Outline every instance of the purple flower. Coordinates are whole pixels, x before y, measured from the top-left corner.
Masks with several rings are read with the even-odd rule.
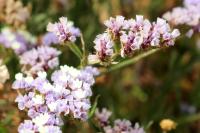
[[[200,4],[200,0],[184,0],[184,5],[186,6],[191,5],[195,5]]]
[[[123,119],[123,120],[118,119],[114,121],[113,128],[110,124],[109,126],[110,123],[109,118],[111,116],[112,112],[111,112],[105,108],[103,108],[101,112],[97,109],[95,113],[96,120],[100,123],[101,128],[103,128],[105,133],[145,133],[144,129],[142,127],[141,128],[137,122],[133,128],[132,125],[130,121],[128,120]]]
[[[194,32],[200,32],[200,1],[198,0],[185,0],[184,2],[184,6],[182,7],[177,7],[173,8],[171,12],[166,12],[163,16],[163,18],[170,22],[171,24],[176,25],[187,25],[192,28],[185,34],[190,37],[191,37]]]
[[[95,115],[96,119],[98,120],[101,125],[101,126],[105,126],[109,124],[109,121],[108,121],[112,113],[112,112],[108,110],[105,108],[104,107],[100,113],[99,109],[96,110]]]
[[[25,120],[24,123],[21,123],[18,128],[18,132],[21,133],[35,133],[37,131],[37,127],[35,126],[31,120]]]
[[[37,72],[37,74],[32,76],[25,76],[20,73],[15,76],[17,80],[13,84],[13,89],[24,89],[23,94],[19,94],[15,101],[17,102],[20,110],[27,110],[29,116],[32,120],[33,124],[36,125],[38,132],[56,132],[60,133],[61,131],[59,127],[63,124],[61,117],[62,114],[67,115],[71,114],[75,118],[81,119],[82,120],[86,120],[88,117],[88,111],[91,106],[89,98],[92,96],[91,86],[94,84],[94,75],[98,74],[97,69],[90,67],[86,67],[85,69],[79,70],[69,66],[65,65],[60,67],[60,70],[58,70],[53,73],[50,82],[47,78],[47,72]],[[21,132],[25,132],[23,128],[20,127]]]
[[[95,53],[96,54],[93,54],[89,55],[88,60],[89,64],[91,64],[100,63],[105,65],[109,64],[113,64],[114,59],[121,53],[121,57],[124,57],[133,55],[135,51],[148,48],[151,47],[157,47],[170,46],[174,45],[175,40],[180,34],[179,30],[175,29],[171,31],[169,24],[163,19],[159,18],[158,17],[156,22],[151,23],[148,19],[144,19],[142,15],[136,15],[136,19],[131,19],[125,20],[123,16],[118,16],[115,18],[110,18],[110,20],[106,20],[105,25],[107,26],[107,30],[103,34],[97,35],[96,39],[94,40],[95,46],[94,45]],[[111,35],[108,33],[112,33]],[[115,36],[113,39],[113,35]],[[115,48],[115,50],[112,49]]]
[[[92,56],[97,56],[95,58],[96,58],[101,61],[105,61],[110,59],[113,54],[114,50],[113,52],[113,43],[109,35],[110,34],[104,33],[99,35],[98,35],[94,41],[95,45],[94,47],[96,51],[96,55],[92,55]],[[91,57],[91,56],[89,57],[90,59]],[[95,57],[92,57],[93,58]]]
[[[16,54],[19,55],[23,53],[31,48],[35,42],[35,38],[33,37],[28,33],[24,31],[13,31],[9,28],[4,28],[0,34],[0,42],[4,47],[13,49]]]
[[[47,27],[47,31],[54,33],[57,37],[59,42],[63,43],[64,42],[68,41],[71,42],[75,42],[77,37],[81,36],[80,35],[80,30],[77,28],[75,28],[73,22],[69,21],[66,17],[61,17],[60,19],[59,17],[59,22],[52,24],[53,23],[49,23]]]
[[[125,23],[125,18],[122,16],[117,16],[116,18],[112,18],[112,16],[108,21],[107,19],[104,23],[106,27],[107,27],[109,32],[111,32],[112,36],[115,38],[119,37],[121,33],[120,32],[123,27],[124,27]]]
[[[42,47],[35,48],[31,50],[26,52],[22,55],[20,57],[20,64],[24,65],[23,66],[22,72],[23,70],[26,73],[36,74],[39,71],[47,71],[48,69],[52,69],[58,66],[59,64],[58,56],[62,53],[54,48],[46,46],[40,46]]]

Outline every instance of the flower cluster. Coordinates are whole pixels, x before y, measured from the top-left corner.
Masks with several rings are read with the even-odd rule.
[[[15,26],[15,27],[20,26],[20,25],[25,23],[30,16],[30,12],[28,8],[29,7],[24,7],[22,2],[18,0],[0,0],[0,5],[1,3],[0,10],[0,21],[2,21],[8,24],[11,24]]]
[[[8,70],[6,66],[1,63],[3,62],[0,58],[0,84],[6,83],[4,82],[10,78],[10,76]]]
[[[100,125],[104,130],[105,133],[145,133],[144,129],[140,127],[138,123],[137,122],[133,128],[132,125],[130,121],[128,120],[123,119],[123,120],[118,119],[114,121],[114,124],[112,128],[109,124],[110,122],[108,121],[112,113],[112,112],[109,111],[105,108],[103,108],[101,112],[97,109],[95,113],[95,116]]]
[[[200,0],[185,0],[184,3],[184,7],[177,7],[173,8],[171,12],[166,12],[163,16],[164,19],[168,20],[171,24],[176,25],[187,25],[191,27],[191,29],[187,32],[187,36],[191,37],[194,32],[200,32]]]
[[[122,57],[129,56],[130,56],[137,50],[143,49],[151,47],[155,47],[170,46],[174,45],[175,40],[180,34],[179,30],[175,29],[173,31],[171,30],[169,25],[164,19],[158,18],[156,22],[150,23],[150,21],[146,19],[144,19],[142,15],[138,15],[137,14],[136,19],[132,19],[126,20],[122,16],[118,16],[115,18],[109,18],[111,19],[105,21],[105,25],[107,26],[107,30],[104,33],[97,36],[94,42],[95,44],[94,49],[96,50],[96,54],[94,55],[90,55],[89,58],[89,62],[100,62],[111,61],[114,56],[120,52]]]
[[[0,45],[1,43],[4,47],[13,49],[17,55],[19,55],[33,47],[36,41],[35,37],[34,37],[27,32],[25,31],[20,30],[16,31],[11,31],[13,30],[7,27],[5,28],[3,28],[0,34]]]
[[[61,17],[59,20],[59,22],[52,24],[54,23],[49,23],[47,27],[47,31],[54,33],[57,37],[59,42],[61,43],[68,42],[75,42],[77,37],[81,36],[80,35],[80,30],[77,28],[75,28],[73,22],[68,20],[66,17]]]
[[[89,98],[92,94],[91,87],[94,83],[94,76],[98,74],[98,70],[94,68],[90,67],[86,67],[85,69],[79,70],[69,66],[65,65],[60,67],[60,70],[54,72],[51,77],[51,82],[45,77],[47,76],[46,72],[38,72],[36,78],[29,76],[24,77],[23,74],[20,73],[16,75],[16,79],[12,87],[17,90],[22,91],[24,90],[25,94],[24,95],[20,94],[17,96],[16,101],[20,110],[28,110],[28,116],[33,120],[26,120],[20,125],[18,129],[20,133],[23,133],[28,131],[46,133],[61,133],[59,126],[63,125],[61,118],[61,114],[67,115],[71,115],[76,118],[83,120],[87,120],[87,113],[91,106]]]
[[[46,46],[39,46],[41,47],[34,48],[30,50],[23,53],[20,57],[20,64],[23,66],[22,71],[26,73],[35,74],[39,71],[47,71],[48,69],[52,69],[58,66],[59,64],[58,56],[62,53],[54,48]]]
[[[94,41],[95,45],[96,44],[94,48],[95,48],[96,52],[96,55],[89,55],[89,60],[90,62],[94,62],[99,60],[104,61],[109,61],[113,55],[113,43],[111,39],[110,38],[109,34],[105,33],[98,35]]]

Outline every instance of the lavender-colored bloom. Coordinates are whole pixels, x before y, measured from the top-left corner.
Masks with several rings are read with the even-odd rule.
[[[121,50],[121,56],[124,57],[126,55],[130,55],[132,54],[134,50],[139,50],[143,41],[143,37],[139,36],[136,37],[134,33],[131,31],[127,34],[123,33],[120,38],[120,40],[123,45],[122,49]]]
[[[59,20],[59,22],[52,24],[53,23],[49,23],[47,27],[47,31],[54,33],[57,37],[59,41],[60,42],[62,43],[67,41],[71,42],[75,42],[77,37],[81,36],[80,35],[80,30],[77,28],[75,28],[73,22],[69,21],[66,17],[61,17]]]
[[[177,7],[173,8],[171,12],[166,12],[163,16],[163,18],[170,22],[171,24],[176,25],[187,25],[192,28],[185,34],[189,37],[191,37],[194,32],[200,32],[200,1],[198,0],[185,0],[184,2],[184,6],[182,7]]]
[[[42,38],[42,45],[46,45],[49,46],[53,44],[58,44],[59,42],[58,38],[57,37],[54,33],[50,32],[46,33]]]
[[[28,90],[32,87],[33,77],[29,76],[25,77],[24,78],[22,73],[19,73],[15,75],[15,79],[16,79],[13,84],[12,87],[14,89],[22,89],[26,88],[26,90]]]
[[[86,120],[88,116],[87,113],[91,106],[89,98],[92,96],[91,86],[94,84],[94,75],[96,75],[98,71],[94,68],[90,67],[86,67],[85,69],[79,70],[66,65],[59,68],[61,69],[56,71],[52,74],[51,81],[47,80],[47,76],[46,72],[37,72],[37,75],[31,76],[25,76],[20,73],[15,76],[17,78],[13,84],[13,89],[23,89],[25,94],[19,94],[15,101],[17,102],[20,110],[27,110],[29,116],[32,120],[33,124],[37,127],[38,132],[53,133],[61,133],[59,126],[64,125],[60,117],[62,114],[67,115],[72,114],[74,118],[77,118],[82,120]]]
[[[62,133],[61,129],[60,128],[60,127],[52,125],[48,126],[45,126],[40,129],[41,131],[41,133]]]
[[[123,131],[127,132],[131,132],[132,128],[131,125],[132,125],[130,121],[128,120],[124,120],[126,119],[122,120],[118,119],[114,121],[114,127],[113,128],[115,132],[123,132]]]
[[[118,119],[114,121],[114,122],[113,126],[109,125],[110,124],[109,117],[111,116],[112,112],[111,112],[105,108],[104,107],[100,113],[99,109],[97,109],[95,113],[96,120],[100,123],[100,125],[104,130],[105,133],[145,133],[144,129],[142,127],[141,128],[137,122],[133,128],[132,125],[130,121],[128,120],[123,119],[123,120]]]
[[[34,74],[38,72],[39,71],[47,71],[48,69],[52,69],[58,66],[59,65],[58,56],[62,53],[54,48],[46,46],[40,46],[42,47],[35,48],[31,50],[24,53],[24,54],[20,56],[20,64],[24,65],[23,66],[23,70],[24,72]]]
[[[145,133],[144,129],[141,127],[140,126],[137,122],[132,130],[132,133]]]
[[[136,20],[131,19],[127,21],[127,25],[126,25],[125,29],[130,31],[128,33],[124,31],[122,35],[120,36],[120,40],[122,44],[121,55],[122,57],[133,54],[135,50],[138,50],[144,48],[151,47],[149,46],[157,47],[164,46],[162,45],[170,46],[174,44],[174,40],[180,35],[179,31],[176,29],[172,31],[171,30],[169,24],[167,24],[166,20],[164,20],[160,18],[157,19],[157,21],[152,23],[152,25],[146,18],[144,21],[143,16],[137,15],[136,18]]]
[[[18,132],[21,133],[35,133],[37,130],[37,126],[35,126],[31,120],[25,120],[24,123],[21,123],[18,128]]]
[[[113,42],[110,37],[108,33],[104,33],[99,35],[98,35],[94,41],[95,45],[94,47],[96,51],[96,55],[90,55],[89,59],[90,58],[91,60],[91,56],[93,58],[95,58],[101,61],[106,61],[110,59],[113,55]]]
[[[118,119],[114,121],[114,125],[113,127],[109,126],[104,127],[104,129],[105,133],[145,133],[144,129],[140,127],[139,128],[139,124],[137,122],[133,128],[132,125],[130,121],[123,119],[125,120],[120,120]]]
[[[104,23],[108,29],[109,32],[111,32],[112,36],[115,38],[119,37],[121,33],[120,32],[123,27],[124,27],[125,23],[125,18],[122,16],[117,16],[116,18],[112,18],[112,16],[108,21],[107,19]]]
[[[195,5],[200,4],[200,0],[184,0],[184,5],[186,6],[191,5]]]
[[[174,45],[174,42],[176,38],[180,35],[180,33],[178,29],[171,30],[169,24],[163,19],[159,18],[158,17],[156,22],[151,22],[147,19],[143,19],[145,18],[141,15],[136,15],[136,19],[131,19],[125,20],[123,16],[118,16],[115,18],[110,18],[110,20],[105,21],[105,25],[108,27],[105,33],[98,35],[94,41],[95,45],[94,47],[96,55],[89,55],[88,60],[90,64],[100,63],[105,64],[105,65],[114,63],[113,61],[116,56],[120,54],[121,52],[121,57],[124,57],[133,55],[135,51],[148,48],[151,47],[157,47],[170,46]],[[112,38],[114,34],[115,38]],[[113,50],[113,46],[115,49],[116,50]],[[118,46],[114,46],[115,45],[120,45]],[[117,36],[117,41],[116,39]],[[120,53],[119,52],[120,49]]]
[[[100,113],[99,109],[96,110],[95,115],[96,118],[99,122],[101,126],[105,126],[109,124],[109,121],[108,121],[112,113],[112,112],[108,110],[105,108],[104,107]]]
[[[86,119],[87,117],[87,112],[90,107],[91,106],[88,98],[92,95],[91,86],[94,82],[93,74],[83,70],[78,70],[72,67],[65,66],[61,66],[61,68],[60,70],[53,73],[52,76],[52,81],[53,81],[56,88],[53,92],[56,95],[61,95],[61,96],[66,99],[57,99],[49,104],[49,108],[53,111],[57,111],[62,112],[60,111],[64,109],[67,111],[63,111],[67,114],[71,111],[75,118]]]
[[[1,31],[0,36],[0,42],[4,47],[13,49],[15,52],[15,53],[19,55],[23,53],[32,47],[35,42],[34,36],[33,38],[29,33],[22,31],[13,31],[9,28],[5,28]]]

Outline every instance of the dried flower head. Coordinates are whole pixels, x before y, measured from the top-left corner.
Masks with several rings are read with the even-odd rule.
[[[3,62],[1,58],[0,60],[0,83],[3,84],[7,81],[5,80],[8,80],[10,77],[8,70],[5,64],[4,66],[2,63]]]
[[[1,3],[0,6],[0,12],[1,10],[0,16],[0,20],[6,22],[8,24],[9,24],[13,25],[17,27],[20,26],[20,25],[25,23],[30,16],[30,12],[28,7],[23,7],[23,5],[21,1],[17,0],[1,0],[0,3]]]

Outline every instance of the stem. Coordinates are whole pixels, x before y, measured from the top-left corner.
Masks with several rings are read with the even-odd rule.
[[[82,54],[82,53],[76,44],[72,43],[70,44],[66,44],[75,55],[81,60],[83,55]]]
[[[81,63],[82,67],[87,65],[87,58],[86,51],[86,47],[83,37],[82,33],[80,37],[81,38],[82,50],[83,51]]]
[[[124,61],[118,64],[114,65],[110,67],[105,71],[102,72],[102,74],[117,70],[118,69],[123,68],[124,67],[135,63],[141,59],[146,57],[160,50],[160,48],[156,48],[158,49],[153,49],[143,53],[135,57]]]

